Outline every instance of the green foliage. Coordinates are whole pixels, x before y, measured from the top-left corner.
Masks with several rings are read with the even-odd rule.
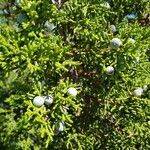
[[[49,0],[10,0],[4,1],[0,0],[0,20],[0,125],[1,123],[0,134],[1,148],[11,149],[21,149],[26,150],[33,149],[38,150],[43,149],[80,149],[78,150],[113,149],[150,149],[150,132],[149,128],[150,122],[150,54],[149,52],[150,44],[150,30],[149,26],[142,26],[139,21],[148,11],[150,4],[148,0],[129,1],[125,0],[118,1],[108,0],[110,8],[104,0],[67,0],[60,5],[54,4]],[[52,104],[48,106],[45,104],[38,108],[32,104],[34,97],[39,96],[45,97],[47,95],[52,95],[54,99]],[[112,49],[109,42],[114,38],[119,38],[123,44],[117,49]],[[134,90],[139,87],[143,88],[147,86],[140,97],[134,95]],[[78,92],[77,96],[71,96],[66,91],[71,87],[76,88]],[[107,67],[112,65],[115,71],[112,75],[107,75]],[[61,121],[64,124],[65,130],[58,133],[58,125]],[[114,34],[111,28],[112,23],[116,26],[116,31]],[[131,19],[126,16],[133,13],[136,17]],[[130,42],[130,38],[134,39],[135,43]]]

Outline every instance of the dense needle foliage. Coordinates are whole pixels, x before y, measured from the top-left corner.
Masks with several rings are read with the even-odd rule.
[[[39,150],[54,149],[67,150],[94,150],[98,149],[117,150],[122,149],[126,150],[133,149],[147,150],[150,149],[150,47],[150,19],[148,15],[150,7],[149,0],[67,0],[63,1],[39,0],[0,0],[0,149],[13,150],[28,150],[32,149]],[[49,105],[43,105],[40,107],[33,106],[33,99],[37,96],[45,97],[47,95],[52,95],[53,99],[53,103]],[[69,95],[67,92],[69,88],[74,88],[78,91],[77,96]]]

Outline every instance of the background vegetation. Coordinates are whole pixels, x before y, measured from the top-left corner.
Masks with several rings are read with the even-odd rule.
[[[48,0],[1,0],[0,3],[0,141],[1,149],[14,150],[21,149],[25,150],[36,149],[34,150],[55,149],[77,149],[81,150],[102,149],[114,150],[125,149],[137,149],[146,150],[150,149],[150,132],[149,128],[150,124],[150,33],[148,13],[150,8],[150,4],[148,0],[110,0],[106,1],[100,0],[66,0],[61,3]],[[53,102],[50,106],[44,105],[37,107],[33,105],[33,99],[37,96],[45,96],[50,93],[53,97]],[[113,38],[117,38],[121,40],[122,44],[118,49],[112,49],[110,43]],[[78,93],[76,97],[68,95],[67,90],[71,87],[77,88]],[[65,130],[58,133],[58,122],[63,122]],[[143,88],[142,95],[137,96],[134,91],[139,87]],[[107,66],[112,66],[115,71],[110,75],[107,74]],[[111,25],[115,25],[114,29]],[[135,40],[135,43],[131,39]]]

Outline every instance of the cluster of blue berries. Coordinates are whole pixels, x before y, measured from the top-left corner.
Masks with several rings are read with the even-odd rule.
[[[33,102],[34,106],[39,107],[40,107],[45,104],[49,106],[49,105],[53,103],[53,96],[52,95],[48,95],[44,97],[44,98],[40,96],[36,96],[33,100]],[[57,123],[57,133],[61,132],[65,130],[65,125],[63,121],[61,121]],[[70,87],[69,89],[68,87],[67,94],[74,97],[78,94],[76,93],[78,93],[76,89],[72,87]]]

